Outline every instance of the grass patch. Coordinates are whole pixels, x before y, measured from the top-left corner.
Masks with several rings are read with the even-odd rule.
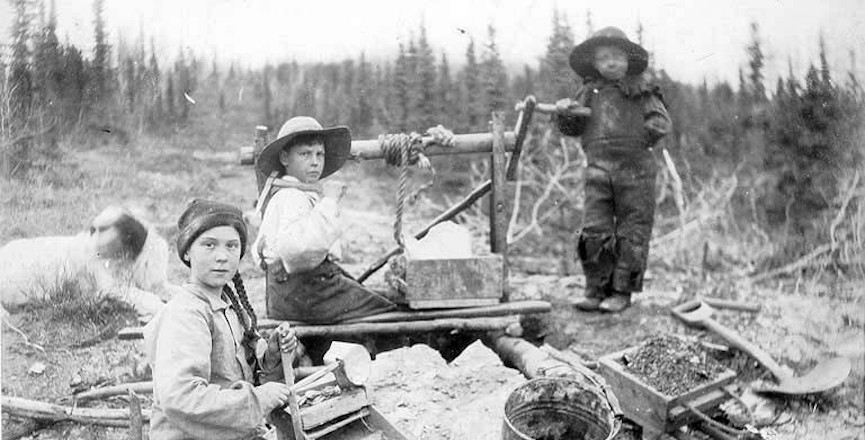
[[[21,307],[22,317],[21,324],[22,330],[41,345],[58,348],[78,348],[92,345],[115,336],[120,329],[137,323],[137,314],[132,306],[95,289],[96,282],[91,274],[76,274],[72,276],[61,274],[54,279],[47,280],[34,288],[30,294],[32,301]]]

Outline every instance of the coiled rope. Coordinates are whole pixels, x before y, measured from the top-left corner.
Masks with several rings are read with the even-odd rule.
[[[401,166],[398,184],[397,200],[394,227],[394,239],[399,247],[399,252],[390,266],[397,272],[395,277],[391,277],[388,281],[396,290],[404,292],[405,284],[404,280],[405,264],[404,258],[405,250],[405,243],[402,231],[403,227],[403,219],[408,190],[408,175],[410,165],[416,165],[423,169],[429,169],[434,171],[428,158],[424,153],[425,144],[435,143],[446,146],[452,146],[454,142],[453,132],[439,125],[426,130],[431,139],[425,142],[423,136],[417,132],[379,135],[379,144],[386,163],[392,166]]]

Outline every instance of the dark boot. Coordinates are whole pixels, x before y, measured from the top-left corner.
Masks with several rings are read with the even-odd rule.
[[[614,292],[612,295],[605,299],[599,304],[598,309],[604,312],[611,313],[619,313],[631,306],[631,292]]]

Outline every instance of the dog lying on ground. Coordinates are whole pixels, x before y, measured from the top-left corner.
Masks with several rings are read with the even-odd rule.
[[[167,281],[168,245],[161,236],[129,211],[118,207],[109,207],[93,219],[89,231],[72,236],[56,236],[16,239],[0,247],[0,301],[5,309],[19,306],[36,299],[50,299],[50,292],[71,281],[77,282],[80,292],[109,295],[122,300],[133,306],[142,319],[146,320],[161,309],[164,303],[178,287]]]

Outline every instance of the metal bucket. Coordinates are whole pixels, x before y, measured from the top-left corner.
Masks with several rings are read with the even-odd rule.
[[[590,380],[580,380],[562,377],[546,377],[534,379],[520,386],[513,391],[505,403],[502,440],[601,440],[612,439],[618,432],[621,425],[621,412],[614,397],[609,399],[603,385]]]

